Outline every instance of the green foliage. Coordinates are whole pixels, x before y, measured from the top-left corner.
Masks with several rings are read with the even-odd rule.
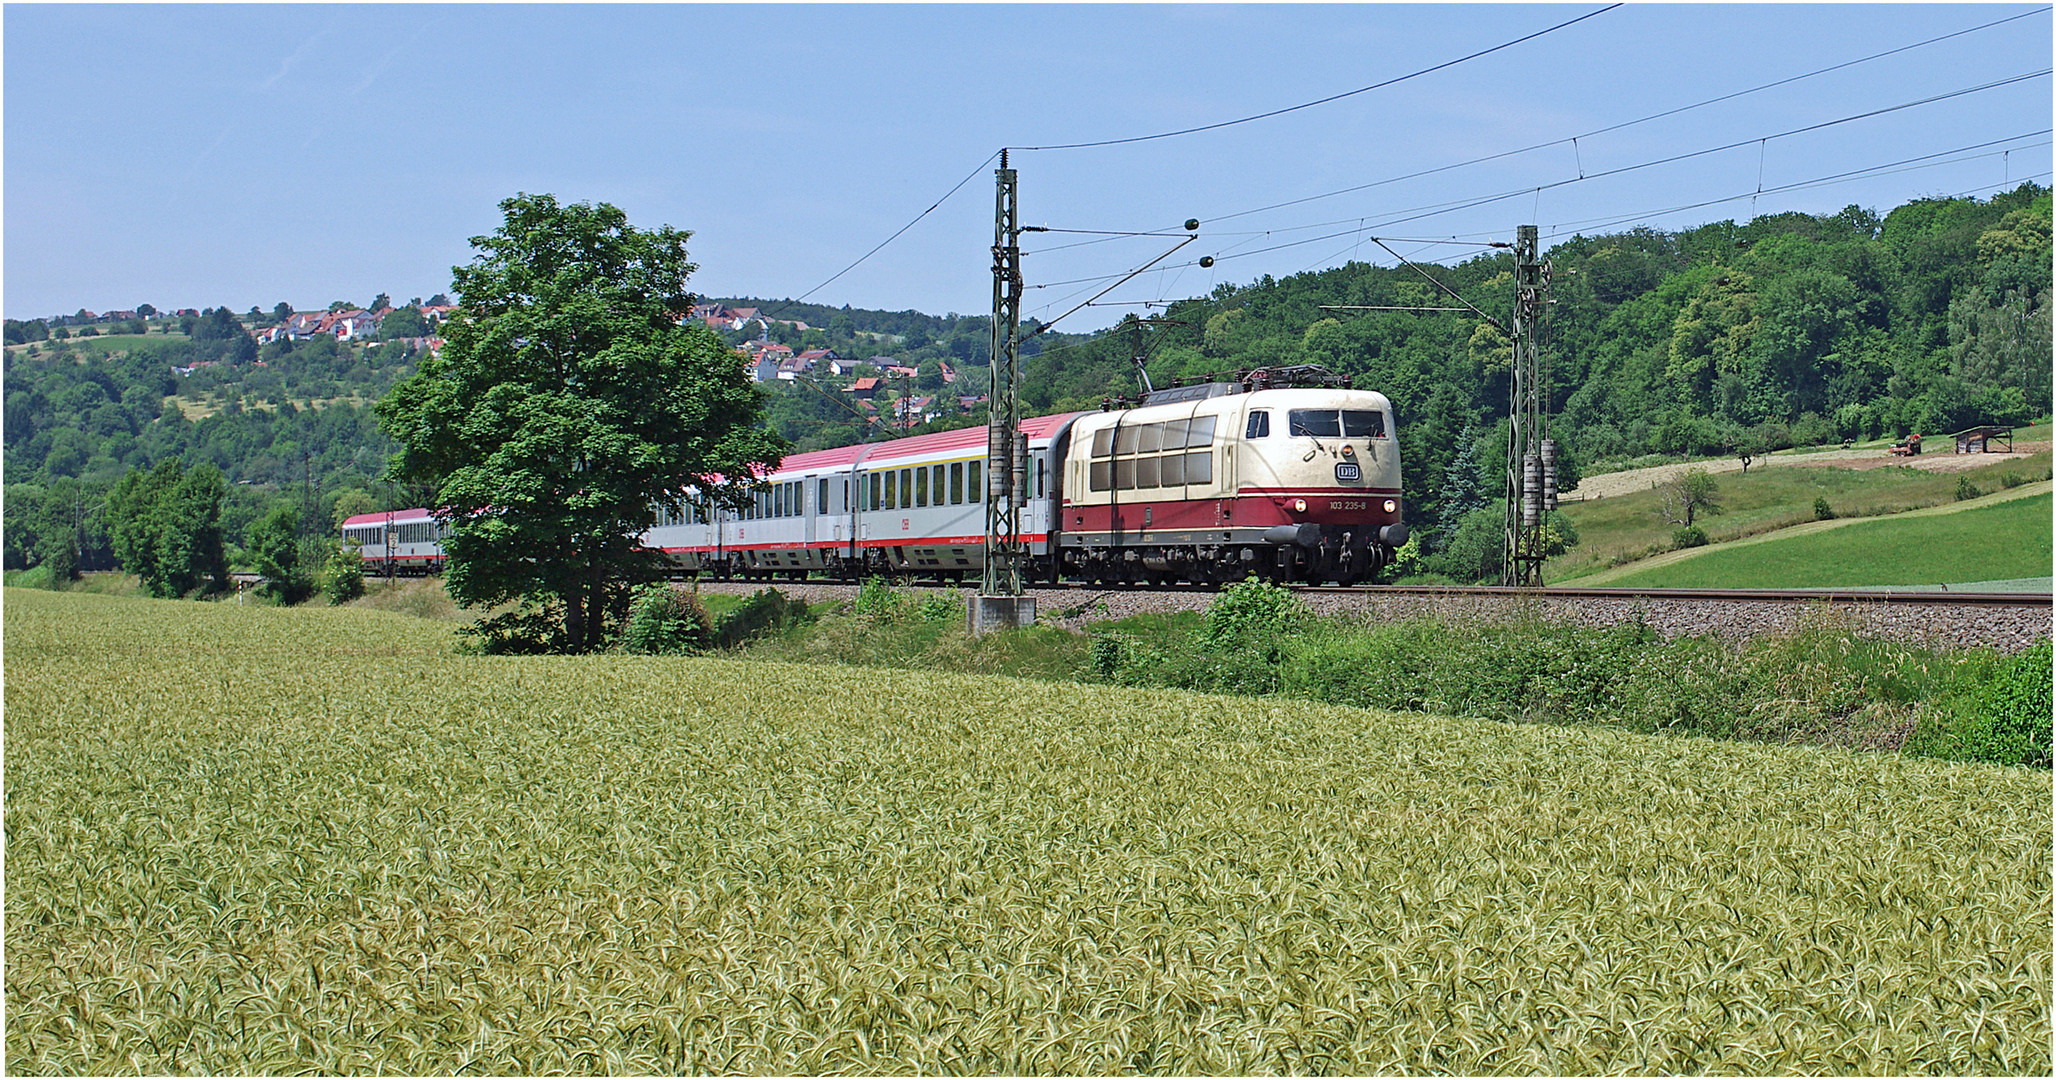
[[[804,621],[807,616],[807,606],[802,602],[792,601],[775,588],[765,588],[752,594],[718,619],[713,636],[713,644],[720,649],[732,649],[762,637],[775,636]]]
[[[1823,521],[1835,519],[1836,515],[1832,507],[1824,495],[1815,497],[1813,508],[1814,519]]]
[[[1703,527],[1696,525],[1688,525],[1676,529],[1672,536],[1672,548],[1677,549],[1683,549],[1704,546],[1709,542],[1708,537]]]
[[[863,582],[850,612],[860,621],[871,624],[889,624],[902,620],[914,611],[914,602],[909,594],[879,576],[873,576]]]
[[[605,204],[560,204],[550,195],[521,195],[502,201],[503,226],[473,240],[479,255],[453,273],[463,304],[442,327],[447,346],[378,404],[380,421],[402,449],[388,471],[396,478],[428,486],[451,515],[446,581],[452,596],[467,606],[525,603],[532,618],[552,610],[564,621],[547,639],[570,652],[601,648],[631,586],[659,575],[658,557],[638,543],[662,505],[674,508],[689,486],[714,503],[738,506],[754,491],[747,479],[780,460],[782,446],[761,424],[761,400],[738,356],[702,325],[675,322],[692,304],[684,230],[633,228],[621,210]]]
[[[1955,497],[1956,501],[1965,501],[1978,498],[1984,494],[1968,476],[1960,476],[1956,484]]]
[[[1306,625],[1310,615],[1304,603],[1288,589],[1253,578],[1224,587],[1208,608],[1199,641],[1211,648],[1230,648],[1256,641],[1271,641],[1292,635]]]
[[[1952,696],[1945,696],[1922,711],[1920,726],[1906,748],[1911,752],[1937,758],[2047,768],[2051,766],[2051,724],[2056,702],[2052,702],[2052,655],[2050,638],[2044,637],[2022,652],[1984,664],[1964,663]]]
[[[220,518],[226,488],[221,473],[210,465],[199,465],[188,472],[177,459],[170,459],[148,472],[132,471],[109,492],[104,513],[113,550],[124,570],[136,575],[151,596],[178,598],[198,590],[219,591],[227,589],[227,572]]]
[[[262,588],[265,594],[283,604],[297,604],[312,595],[316,586],[313,576],[301,563],[299,537],[299,511],[289,503],[279,503],[248,531],[248,547],[257,570],[266,580]]]
[[[691,655],[704,651],[714,643],[716,635],[712,621],[696,593],[678,589],[665,582],[650,582],[632,590],[628,617],[621,635],[621,648],[627,653],[645,655]]]
[[[354,544],[341,544],[333,550],[322,573],[319,586],[330,605],[339,605],[361,598],[365,592],[363,561],[360,552]]]

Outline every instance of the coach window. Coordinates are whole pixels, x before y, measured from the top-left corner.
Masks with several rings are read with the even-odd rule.
[[[1037,461],[1037,487],[1036,498],[1046,497],[1046,475],[1048,462],[1046,457]]]
[[[929,470],[925,467],[915,470],[915,507],[924,508],[928,505],[929,489]]]
[[[974,460],[967,463],[967,476],[966,485],[968,501],[976,503],[981,503],[985,501],[985,493],[982,484],[982,461]]]
[[[1210,447],[1213,438],[1217,417],[1210,415],[1191,418],[1186,439],[1184,445],[1188,447]],[[1268,435],[1268,413],[1258,413],[1265,418],[1264,434]],[[1179,444],[1166,442],[1166,449],[1174,448]]]
[[[1249,414],[1245,437],[1247,439],[1256,439],[1267,438],[1270,433],[1269,414],[1267,410],[1254,410]]]
[[[938,464],[932,467],[932,505],[939,506],[946,505],[947,494],[946,465]]]
[[[1143,425],[1137,429],[1137,441],[1135,449],[1139,453],[1153,453],[1161,449],[1164,424],[1157,423]]]
[[[1125,490],[1132,489],[1136,486],[1135,482],[1136,478],[1135,473],[1136,460],[1132,458],[1117,458],[1114,463],[1115,467],[1115,485],[1118,489]]]
[[[1185,483],[1183,462],[1185,457],[1182,453],[1165,454],[1160,460],[1160,485],[1166,487],[1178,487]]]
[[[964,466],[962,462],[950,464],[950,502],[954,505],[964,503]]]
[[[1184,482],[1189,485],[1203,485],[1212,483],[1211,472],[1211,455],[1209,451],[1186,453],[1184,460]]]
[[[899,505],[899,489],[897,472],[887,470],[885,474],[885,495],[884,508],[888,510],[897,509]]]
[[[1111,456],[1113,439],[1113,427],[1107,427],[1094,432],[1091,457],[1102,458]]]
[[[1136,452],[1141,431],[1144,425],[1117,428],[1114,443],[1114,454],[1122,456],[1132,454]]]
[[[1134,459],[1135,478],[1133,486],[1139,488],[1154,488],[1159,486],[1160,472],[1158,458],[1153,456]]]
[[[914,490],[912,479],[913,469],[904,468],[899,470],[900,488],[900,508],[904,509],[912,507]]]

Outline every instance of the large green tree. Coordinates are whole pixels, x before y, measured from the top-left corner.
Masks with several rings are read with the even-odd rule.
[[[205,463],[187,471],[178,459],[171,457],[146,473],[132,470],[108,493],[103,513],[114,552],[124,569],[137,575],[145,589],[154,597],[177,598],[197,590],[222,591],[228,583],[220,517],[227,487],[221,471]]]
[[[685,230],[632,228],[621,210],[606,204],[561,204],[551,195],[519,195],[500,203],[505,223],[491,235],[473,238],[474,261],[452,269],[458,308],[441,328],[448,344],[377,406],[381,423],[402,449],[388,469],[394,479],[432,485],[440,512],[451,524],[446,583],[453,597],[465,605],[519,604],[514,613],[482,625],[486,647],[586,651],[604,646],[633,585],[656,574],[656,556],[638,543],[660,509],[678,510],[690,487],[713,501],[740,507],[757,482],[752,478],[782,457],[783,442],[763,426],[761,401],[740,357],[700,323],[679,323],[691,307]]]

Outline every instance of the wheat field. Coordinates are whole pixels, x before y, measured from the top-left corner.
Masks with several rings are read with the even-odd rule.
[[[2051,1066],[2050,775],[1855,753],[1438,719],[1296,703],[949,675],[712,659],[452,657],[447,628],[380,612],[264,609],[15,591],[5,593],[6,1065],[12,1073],[2049,1073]]]

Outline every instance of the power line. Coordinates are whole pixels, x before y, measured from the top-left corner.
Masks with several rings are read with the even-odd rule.
[[[2044,7],[1962,30],[1723,95],[1574,135],[1407,174],[1238,212],[1211,216],[1208,220],[1216,222],[1225,221],[1454,170],[1589,138],[1788,84],[1980,31],[2034,15],[2046,13],[2051,9]]]
[[[1278,116],[1329,103],[1406,81],[1497,52],[1622,7],[1623,3],[1615,3],[1547,28],[1464,56],[1350,91],[1299,104],[1233,120],[1144,136],[1055,145],[1015,147],[1011,149],[1023,151],[1046,151],[1091,148],[1144,142],[1215,130]]]

